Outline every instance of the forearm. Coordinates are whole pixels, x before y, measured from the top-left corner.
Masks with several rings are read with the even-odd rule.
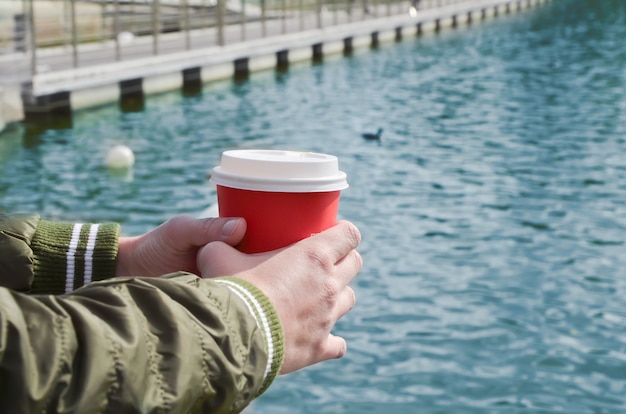
[[[239,281],[228,280],[216,281],[200,279],[192,275],[177,274],[162,278],[118,278],[95,283],[63,296],[28,296],[1,288],[0,359],[0,406],[3,412],[27,412],[62,411],[70,407],[77,412],[99,412],[105,407],[112,411],[126,412],[132,407],[134,411],[198,412],[227,413],[240,411],[275,378],[282,360],[282,334],[275,311],[258,291],[242,289],[244,293],[235,294]]]

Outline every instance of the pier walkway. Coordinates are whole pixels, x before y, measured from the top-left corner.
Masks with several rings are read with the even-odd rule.
[[[21,52],[0,54],[0,131],[4,122],[18,121],[24,118],[66,114],[78,109],[131,99],[137,101],[150,94],[179,89],[199,88],[204,82],[236,76],[246,76],[249,72],[287,66],[292,62],[309,60],[318,61],[328,54],[349,52],[357,48],[376,46],[381,43],[464,24],[475,24],[492,17],[519,11],[544,3],[549,0],[422,0],[417,11],[411,9],[411,2],[376,4],[351,13],[321,9],[316,13],[297,13],[224,25],[222,29],[210,28],[164,33],[154,36],[141,36],[95,43],[37,49],[36,54]]]

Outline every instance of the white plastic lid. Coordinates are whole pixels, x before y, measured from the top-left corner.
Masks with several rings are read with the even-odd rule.
[[[308,152],[273,150],[231,150],[223,152],[219,166],[213,168],[210,182],[222,186],[233,188],[258,191],[279,192],[321,192],[342,190],[348,187],[345,173],[338,170],[338,158],[332,155]]]

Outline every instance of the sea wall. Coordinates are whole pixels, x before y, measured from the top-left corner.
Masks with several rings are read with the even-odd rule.
[[[212,46],[198,49],[178,51],[140,58],[96,64],[39,73],[29,82],[21,86],[19,102],[11,102],[14,106],[21,105],[21,110],[13,111],[26,118],[51,115],[68,114],[80,109],[118,102],[122,105],[127,101],[140,106],[149,95],[179,89],[186,91],[198,90],[203,83],[225,78],[247,76],[250,72],[275,68],[284,68],[295,62],[323,60],[326,55],[348,53],[360,48],[376,47],[385,42],[391,42],[463,25],[478,24],[491,18],[524,10],[549,0],[474,0],[470,1],[458,1],[447,6],[426,8],[413,15],[407,13],[351,22],[323,28],[250,39],[221,46]],[[149,39],[144,39],[145,48],[154,47]],[[182,43],[184,33],[176,33],[169,36],[179,36]],[[134,46],[141,46],[139,38]],[[10,99],[15,101],[16,97],[13,93]]]

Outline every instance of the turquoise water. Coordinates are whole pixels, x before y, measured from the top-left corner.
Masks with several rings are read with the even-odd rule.
[[[185,97],[176,92],[148,99],[142,112],[122,113],[116,105],[78,113],[71,128],[42,131],[15,127],[0,139],[0,208],[6,211],[39,211],[48,218],[122,222],[125,234],[141,233],[176,213],[199,214],[213,204],[216,196],[206,177],[224,149],[241,147],[305,149],[336,154],[352,185],[343,195],[339,215],[356,223],[362,231],[364,268],[354,285],[358,298],[357,307],[337,325],[336,332],[349,340],[347,357],[279,378],[268,392],[253,405],[251,413],[626,413],[626,44],[626,2],[619,0],[555,0],[541,7],[478,24],[381,47],[375,50],[290,69],[287,73],[255,73],[248,82],[207,84],[199,96]],[[138,160],[131,176],[114,176],[103,165],[104,153],[116,142],[132,147]],[[385,128],[381,144],[361,140],[360,133]]]

